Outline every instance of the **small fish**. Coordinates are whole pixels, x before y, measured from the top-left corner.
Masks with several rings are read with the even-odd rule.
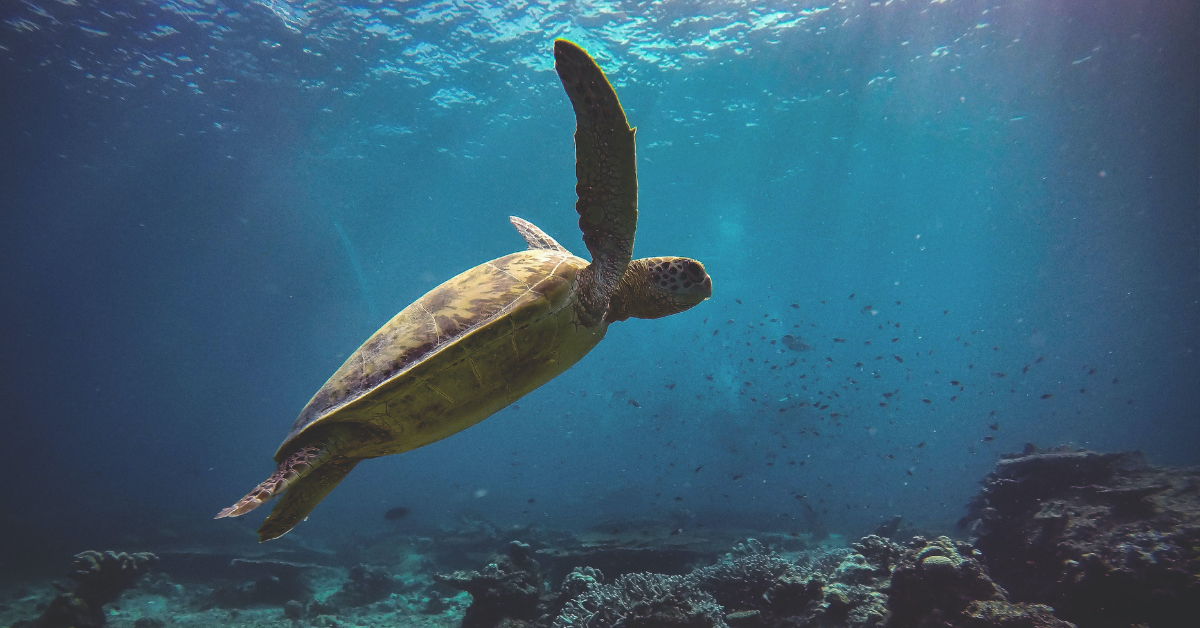
[[[637,408],[641,408],[640,404],[634,399],[630,398],[627,403]]]
[[[535,498],[529,498],[527,501],[527,503],[532,504],[536,502]]]
[[[781,339],[784,345],[789,349],[795,351],[802,352],[811,350],[811,346],[798,337],[790,334],[786,334]]]
[[[1048,393],[1041,395],[1040,399],[1048,399],[1052,397],[1053,395],[1049,393]]]
[[[1000,423],[997,422],[993,423],[988,426],[990,430],[997,431],[999,430],[999,424]]]
[[[994,440],[994,436],[986,436],[981,440],[984,442],[990,442]]]
[[[703,466],[702,465],[695,468],[694,473],[698,473],[702,470]]]
[[[903,359],[898,355],[893,355],[894,359],[899,363],[903,363]]]
[[[1031,366],[1030,364],[1027,364],[1023,367],[1022,371],[1023,375],[1028,373]]]
[[[799,309],[800,307],[798,304],[794,303],[793,303],[789,306],[792,307],[794,309]]]
[[[950,384],[954,386],[960,386],[960,382],[957,380],[950,380]]]
[[[736,303],[740,305],[743,302],[739,299],[735,299]]]
[[[926,398],[927,399],[922,399],[922,403],[923,402],[927,404],[931,404],[932,403],[931,400]]]
[[[385,511],[384,518],[389,521],[395,521],[405,518],[411,511],[405,507],[395,507]]]
[[[855,293],[851,293],[849,296],[850,301],[851,300],[854,299],[855,295]]]
[[[676,497],[674,497],[674,501],[683,501],[683,498],[678,496]]]
[[[917,445],[917,448],[923,448],[927,443],[924,441],[923,441]]]
[[[838,343],[845,343],[847,339],[843,338],[833,338],[833,342]]]
[[[739,480],[745,476],[742,474],[736,474],[732,476],[732,481],[736,481]]]
[[[957,397],[957,395],[955,395],[950,398],[950,401],[956,401]]]
[[[666,384],[665,387],[670,390],[671,390],[677,385],[674,383],[670,383],[672,384]]]

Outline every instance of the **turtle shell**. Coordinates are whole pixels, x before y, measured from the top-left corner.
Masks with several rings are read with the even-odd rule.
[[[437,441],[481,421],[574,365],[603,338],[607,323],[590,329],[577,324],[575,277],[589,263],[568,253],[551,250],[527,250],[481,264],[439,285],[396,315],[357,349],[305,406],[274,458],[279,462],[335,425],[360,427],[337,453],[367,459],[406,451]]]

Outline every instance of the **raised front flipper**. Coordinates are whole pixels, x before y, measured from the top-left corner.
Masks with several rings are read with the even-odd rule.
[[[575,145],[579,225],[586,245],[592,257],[592,263],[581,276],[581,302],[588,320],[598,324],[607,309],[609,300],[631,260],[637,220],[637,188],[634,129],[630,128],[615,92],[598,65],[581,47],[560,38],[554,43],[555,67],[572,104],[576,117]]]

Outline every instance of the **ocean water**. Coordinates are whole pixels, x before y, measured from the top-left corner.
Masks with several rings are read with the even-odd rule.
[[[184,547],[221,543],[250,550],[265,508],[237,520],[211,518],[272,472],[272,454],[309,398],[356,347],[401,308],[457,272],[525,247],[506,219],[518,214],[585,256],[576,225],[571,107],[553,70],[552,41],[565,36],[590,51],[607,73],[637,131],[640,210],[635,256],[682,255],[702,260],[714,281],[714,297],[682,315],[614,324],[601,344],[576,367],[475,427],[417,451],[363,463],[287,538],[320,547],[396,528],[383,513],[404,506],[410,530],[432,530],[467,518],[577,530],[614,520],[856,537],[897,513],[920,529],[949,532],[1001,452],[1064,444],[1107,451],[1141,449],[1157,465],[1195,465],[1200,452],[1200,12],[1193,0],[978,0],[797,2],[428,2],[27,0],[0,5],[0,298],[1,394],[0,568],[7,580],[61,572],[78,550]]]

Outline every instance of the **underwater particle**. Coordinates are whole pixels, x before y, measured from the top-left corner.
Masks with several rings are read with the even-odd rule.
[[[405,507],[395,507],[385,511],[384,516],[385,520],[394,521],[405,518],[411,511]]]
[[[479,489],[473,492],[474,498],[481,498],[485,497],[489,492],[485,489]]]
[[[1080,388],[1079,391],[1081,394],[1085,394],[1086,393],[1086,389],[1084,388]]]
[[[1040,399],[1048,399],[1052,397],[1053,395],[1049,393],[1048,393],[1041,395]]]

